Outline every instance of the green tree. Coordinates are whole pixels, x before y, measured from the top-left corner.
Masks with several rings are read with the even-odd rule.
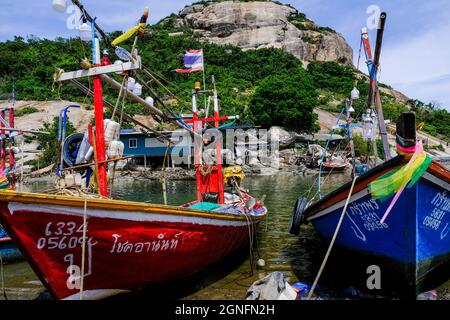
[[[308,72],[311,76],[313,81],[317,88],[329,90],[340,94],[349,95],[353,87],[355,80],[355,73],[353,69],[349,67],[340,64],[336,62],[311,62],[308,66]]]
[[[43,131],[49,132],[49,135],[39,134],[37,136],[37,140],[39,143],[38,149],[42,150],[42,154],[39,158],[39,163],[41,167],[47,166],[53,163],[55,163],[57,154],[58,147],[58,134],[59,118],[55,116],[52,123],[44,122]],[[66,137],[75,132],[75,129],[72,123],[68,119],[66,130]],[[37,167],[37,161],[35,160],[31,164]]]
[[[260,82],[250,102],[250,110],[255,122],[267,128],[276,125],[280,125],[288,129],[300,132],[314,132],[319,130],[316,124],[317,116],[312,110],[317,104],[317,95],[309,77],[302,69],[298,69],[296,73],[292,74],[283,74],[270,76]]]

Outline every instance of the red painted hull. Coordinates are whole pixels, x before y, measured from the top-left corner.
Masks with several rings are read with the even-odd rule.
[[[83,298],[100,298],[126,291],[135,290],[156,283],[186,277],[219,260],[248,242],[248,220],[230,218],[221,219],[207,213],[199,215],[168,214],[161,211],[161,207],[155,207],[154,213],[150,204],[146,211],[115,211],[100,209],[88,209],[87,240],[85,246],[85,265],[83,287]],[[79,298],[81,283],[80,271],[82,262],[83,226],[83,208],[55,205],[0,202],[0,217],[7,231],[19,247],[50,292],[57,298]]]

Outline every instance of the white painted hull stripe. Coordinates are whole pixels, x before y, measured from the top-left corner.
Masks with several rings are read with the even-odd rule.
[[[162,222],[185,223],[203,225],[226,226],[245,226],[248,224],[247,220],[238,221],[217,219],[192,216],[165,214],[158,214],[149,212],[129,211],[123,211],[113,210],[109,211],[97,209],[87,209],[87,217],[93,217],[142,222]],[[15,211],[28,211],[37,214],[44,213],[60,215],[77,216],[83,217],[84,209],[55,205],[27,204],[13,202],[8,204],[9,210],[13,216]]]
[[[316,219],[332,212],[338,209],[343,208],[346,201],[346,199],[343,200],[331,206],[326,209],[319,212],[314,215],[307,218],[307,221],[310,221]],[[434,176],[427,172],[426,171],[422,177],[427,180],[439,186],[447,189],[448,191],[450,188],[450,184],[449,184]],[[351,196],[350,203],[351,203],[358,200],[367,195],[371,193],[370,192],[368,188],[366,188]]]
[[[345,199],[321,211],[320,211],[314,215],[307,218],[307,222],[318,218],[334,211],[338,209],[343,208],[347,199],[345,197]],[[362,198],[370,193],[368,188],[366,188],[351,196],[349,204],[350,203],[351,203],[358,200]]]

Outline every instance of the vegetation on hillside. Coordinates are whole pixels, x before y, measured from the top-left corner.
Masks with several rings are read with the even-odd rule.
[[[369,90],[369,84],[365,77],[359,77],[358,72],[346,66],[338,64],[334,62],[313,62],[308,65],[308,71],[312,78],[319,92],[319,106],[323,109],[334,112],[340,112],[344,106],[343,103],[355,84],[360,92],[360,99],[353,103],[355,110],[355,115],[361,115],[365,110],[367,106],[367,98]],[[436,106],[432,103],[426,104],[418,100],[410,100],[405,103],[398,101],[391,95],[382,92],[380,93],[384,117],[393,123],[397,122],[402,112],[412,111],[416,113],[417,123],[424,123],[422,130],[432,135],[437,136],[446,141],[450,141],[450,137],[448,133],[450,129],[450,112]],[[387,85],[380,85],[380,87],[391,88]]]
[[[38,148],[43,151],[42,152],[37,160],[30,161],[30,164],[37,168],[39,163],[40,168],[45,167],[55,162],[56,157],[58,149],[54,146],[58,146],[58,137],[59,119],[58,117],[54,117],[52,122],[44,122],[43,127],[43,131],[48,132],[50,135],[46,135],[40,134],[36,135],[39,146]],[[73,125],[70,121],[67,121],[66,132],[66,137],[75,132],[75,129]]]
[[[28,107],[28,106],[23,108],[15,110],[14,115],[16,117],[20,117],[25,115],[35,113],[40,111],[37,108],[33,107]]]
[[[312,84],[310,76],[300,68],[293,76],[287,73],[278,75],[270,76],[261,81],[255,93],[252,97],[250,105],[250,111],[254,118],[254,122],[258,123],[267,128],[273,126],[282,124],[287,129],[298,131],[318,131],[320,128],[316,125],[317,115],[312,111],[317,104],[316,93]]]

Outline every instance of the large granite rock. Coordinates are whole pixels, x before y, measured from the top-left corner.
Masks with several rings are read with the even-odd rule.
[[[352,50],[343,37],[329,28],[320,27],[300,13],[293,7],[268,1],[241,2],[237,1],[224,1],[210,4],[195,4],[184,8],[179,14],[174,23],[175,27],[187,27],[201,35],[202,39],[219,44],[236,46],[245,50],[269,47],[280,48],[304,61],[336,61],[347,64],[352,64]]]

